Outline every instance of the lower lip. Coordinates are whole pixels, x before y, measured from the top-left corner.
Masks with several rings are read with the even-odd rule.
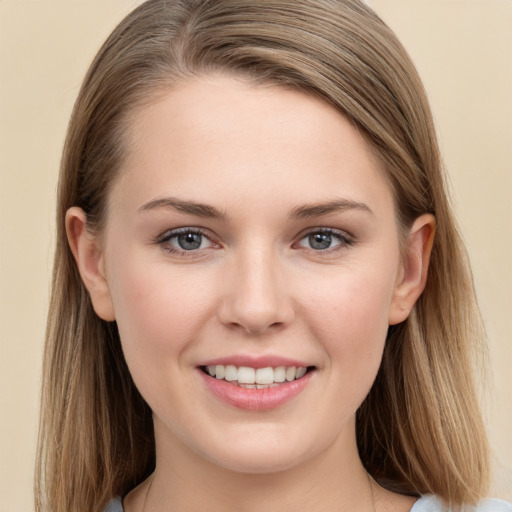
[[[232,406],[242,409],[256,411],[261,411],[273,409],[283,405],[290,401],[300,393],[309,383],[314,372],[309,372],[302,378],[289,382],[282,383],[276,387],[272,387],[261,389],[255,389],[240,387],[223,380],[216,379],[199,370],[204,382],[213,395],[222,401]]]

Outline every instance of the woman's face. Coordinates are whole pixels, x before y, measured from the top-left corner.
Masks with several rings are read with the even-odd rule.
[[[404,286],[407,271],[402,264],[392,195],[376,159],[355,127],[331,106],[312,96],[271,86],[253,86],[233,78],[214,76],[188,81],[134,116],[129,130],[126,159],[111,192],[108,215],[97,270],[105,279],[108,301],[96,299],[94,289],[90,292],[99,316],[117,321],[125,356],[135,383],[154,412],[157,445],[175,452],[193,453],[220,466],[246,472],[263,472],[289,468],[332,450],[355,450],[354,415],[371,387],[379,367],[389,324],[404,320],[408,304]]]

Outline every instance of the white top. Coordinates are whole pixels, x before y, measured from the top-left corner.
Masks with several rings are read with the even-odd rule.
[[[512,504],[496,499],[490,499],[482,502],[476,507],[465,508],[463,512],[512,512]],[[415,503],[410,512],[449,512],[444,509],[441,501],[437,498],[433,496],[423,496]],[[104,512],[123,512],[123,507],[120,499],[116,498],[110,502],[104,510]]]
[[[496,499],[489,499],[479,503],[477,507],[465,507],[463,512],[512,512],[512,504]],[[415,503],[410,512],[450,512],[445,510],[441,501],[434,496],[424,496]]]

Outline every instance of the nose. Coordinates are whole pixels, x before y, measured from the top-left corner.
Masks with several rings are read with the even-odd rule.
[[[290,292],[290,283],[286,281],[285,274],[277,256],[270,250],[266,251],[252,250],[246,252],[236,259],[235,263],[230,265],[223,279],[224,294],[218,309],[218,315],[221,322],[230,328],[239,329],[251,335],[260,335],[283,328],[291,323],[295,314]]]

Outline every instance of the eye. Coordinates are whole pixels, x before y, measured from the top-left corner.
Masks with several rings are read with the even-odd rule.
[[[329,229],[324,228],[309,232],[307,235],[300,239],[297,245],[302,248],[311,249],[315,251],[324,251],[335,250],[338,248],[342,248],[352,244],[352,241],[349,236],[337,230]]]
[[[174,242],[179,246],[179,248],[187,251],[200,249],[204,242],[204,238],[201,233],[187,232],[189,233],[180,234],[173,237],[170,241],[171,243]]]
[[[175,230],[169,231],[157,240],[157,244],[161,245],[166,251],[173,253],[182,253],[180,254],[191,253],[204,249],[215,247],[216,245],[203,231],[197,228],[181,228]]]

